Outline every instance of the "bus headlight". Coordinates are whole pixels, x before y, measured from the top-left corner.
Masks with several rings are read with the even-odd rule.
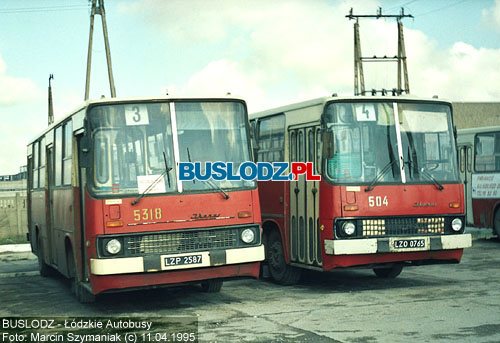
[[[255,237],[254,231],[250,229],[246,228],[248,229],[244,229],[241,233],[241,239],[243,242],[248,244],[253,242]]]
[[[114,255],[120,252],[121,250],[121,244],[119,240],[115,239],[110,239],[106,244],[106,250],[109,254]]]
[[[460,231],[462,227],[462,220],[459,218],[455,218],[451,223],[452,230],[456,232]]]
[[[351,236],[355,233],[356,226],[355,225],[353,222],[348,221],[344,223],[343,222],[342,229],[343,231],[346,235]]]

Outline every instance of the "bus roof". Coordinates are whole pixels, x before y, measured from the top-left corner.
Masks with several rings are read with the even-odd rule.
[[[231,100],[242,101],[246,103],[244,99],[238,96],[233,96],[228,94],[227,96],[215,96],[211,97],[203,96],[195,96],[185,97],[173,96],[133,97],[107,98],[93,99],[85,101],[79,105],[63,117],[59,119],[46,128],[29,141],[28,146],[30,145],[62,122],[63,122],[78,112],[90,105],[97,104],[102,104],[125,103],[137,101],[139,102],[150,101],[164,101],[187,100],[206,100],[210,101],[223,100]]]
[[[458,132],[460,134],[473,134],[477,133],[496,132],[500,132],[500,126],[487,126],[485,127],[477,127],[473,128],[459,129]]]
[[[421,101],[441,103],[449,103],[451,106],[451,102],[446,100],[434,98],[425,98],[408,95],[403,95],[401,96],[341,96],[323,97],[287,105],[263,111],[253,113],[248,116],[250,120],[275,114],[314,106],[323,105],[331,101],[367,101],[371,100],[378,101],[385,100],[391,102],[404,101],[408,100],[415,101]]]

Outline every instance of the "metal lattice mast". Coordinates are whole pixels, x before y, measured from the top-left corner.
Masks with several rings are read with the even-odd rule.
[[[86,79],[85,92],[85,100],[88,100],[89,96],[90,77],[91,71],[92,50],[93,40],[94,22],[94,18],[96,14],[101,15],[103,31],[104,40],[106,53],[106,57],[108,70],[108,76],[110,85],[110,89],[111,97],[116,97],[116,94],[112,69],[111,56],[108,35],[106,22],[105,15],[104,0],[92,0],[92,5],[90,17],[90,26],[89,41],[87,63]]]
[[[409,94],[409,83],[407,65],[407,59],[405,49],[403,30],[402,18],[409,17],[413,18],[413,15],[405,14],[403,8],[401,9],[401,13],[397,15],[383,15],[381,7],[378,9],[378,13],[375,15],[353,15],[353,10],[352,8],[346,17],[355,20],[354,27],[354,83],[354,95],[366,95],[363,68],[363,62],[397,62],[398,66],[398,75],[397,88],[392,88],[392,93],[400,95],[403,93]],[[396,18],[398,27],[398,53],[393,57],[386,57],[388,56],[379,57],[375,56],[371,57],[363,57],[361,53],[361,46],[359,30],[359,18]],[[379,90],[372,89],[370,92],[373,94],[380,92],[384,95],[388,92],[385,89]],[[404,78],[404,89],[402,86],[402,81]]]

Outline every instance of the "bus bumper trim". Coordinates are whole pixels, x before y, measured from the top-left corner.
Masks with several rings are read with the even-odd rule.
[[[472,238],[471,234],[458,234],[456,235],[446,235],[434,237],[433,236],[419,237],[402,237],[380,238],[359,239],[341,240],[325,240],[325,253],[329,255],[349,255],[368,254],[385,253],[404,252],[427,251],[431,251],[450,250],[467,248],[472,246]],[[427,243],[424,249],[411,249],[396,251],[390,247],[390,241],[395,239],[425,239]]]
[[[198,252],[193,252],[184,254],[170,255],[161,255],[118,258],[98,259],[90,258],[90,269],[92,274],[97,275],[107,275],[165,271],[204,267],[211,267],[234,264],[249,263],[263,261],[265,256],[263,244],[258,246],[253,247],[234,249]],[[202,263],[198,264],[179,265],[166,267],[162,264],[163,259],[167,257],[180,256],[188,256],[191,255],[202,255]],[[159,261],[156,263],[152,264],[152,257]],[[223,255],[225,255],[225,263],[221,263]]]

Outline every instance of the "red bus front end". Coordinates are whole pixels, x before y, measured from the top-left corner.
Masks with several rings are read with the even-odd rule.
[[[323,181],[321,188],[322,200],[320,210],[320,226],[321,238],[324,242],[323,269],[327,271],[337,267],[361,266],[380,267],[385,264],[402,262],[415,265],[439,263],[458,263],[461,259],[463,248],[470,246],[470,235],[463,234],[464,228],[463,188],[461,184],[449,184],[441,191],[433,185],[391,185],[379,186],[369,192],[365,191],[367,186],[332,186]],[[451,225],[455,219],[461,220],[460,228],[454,230]],[[347,226],[354,227],[352,235]]]
[[[260,261],[264,259],[264,248],[261,243],[260,210],[256,183],[247,181],[179,181],[176,166],[180,161],[230,161],[237,164],[250,159],[246,108],[243,100],[210,100],[182,99],[178,100],[123,102],[97,102],[88,108],[84,136],[80,141],[80,163],[81,193],[82,225],[81,246],[75,255],[82,258],[77,262],[81,289],[93,294],[126,289],[193,282],[201,282],[206,291],[219,291],[223,278],[244,277],[259,277]]]
[[[307,181],[302,174],[297,180],[284,182],[264,181],[259,184],[266,251],[266,261],[271,277],[279,283],[289,284],[297,282],[300,268],[328,271],[341,267],[357,267],[372,268],[379,277],[396,277],[404,266],[440,263],[459,263],[464,248],[471,246],[471,235],[464,233],[465,225],[464,190],[458,175],[456,148],[450,102],[398,97],[356,97],[319,99],[256,114],[261,160],[278,157],[290,162],[314,162],[316,172],[322,176],[321,181]],[[279,141],[286,148],[280,151]]]
[[[211,279],[237,277],[259,277],[259,264],[255,263],[263,258],[263,248],[260,242],[260,220],[257,190],[228,192],[230,199],[225,199],[218,193],[179,195],[164,197],[147,197],[135,206],[131,205],[132,199],[112,199],[102,200],[94,199],[87,194],[86,201],[86,220],[87,236],[85,242],[90,284],[93,293],[128,288],[189,282]],[[119,253],[112,254],[107,251],[106,246],[112,240],[117,240],[122,247]],[[244,230],[251,230],[255,237],[250,243],[246,243],[240,238]]]
[[[324,119],[326,134],[333,136],[333,150],[326,149],[328,157],[325,167],[325,183],[321,186],[320,227],[324,241],[324,269],[362,265],[373,266],[380,275],[395,273],[404,264],[459,263],[462,255],[462,249],[471,245],[471,235],[464,233],[465,226],[463,185],[459,182],[456,155],[456,149],[450,105],[444,102],[421,102],[400,100],[392,102],[376,101],[353,103],[332,102],[326,106]]]

